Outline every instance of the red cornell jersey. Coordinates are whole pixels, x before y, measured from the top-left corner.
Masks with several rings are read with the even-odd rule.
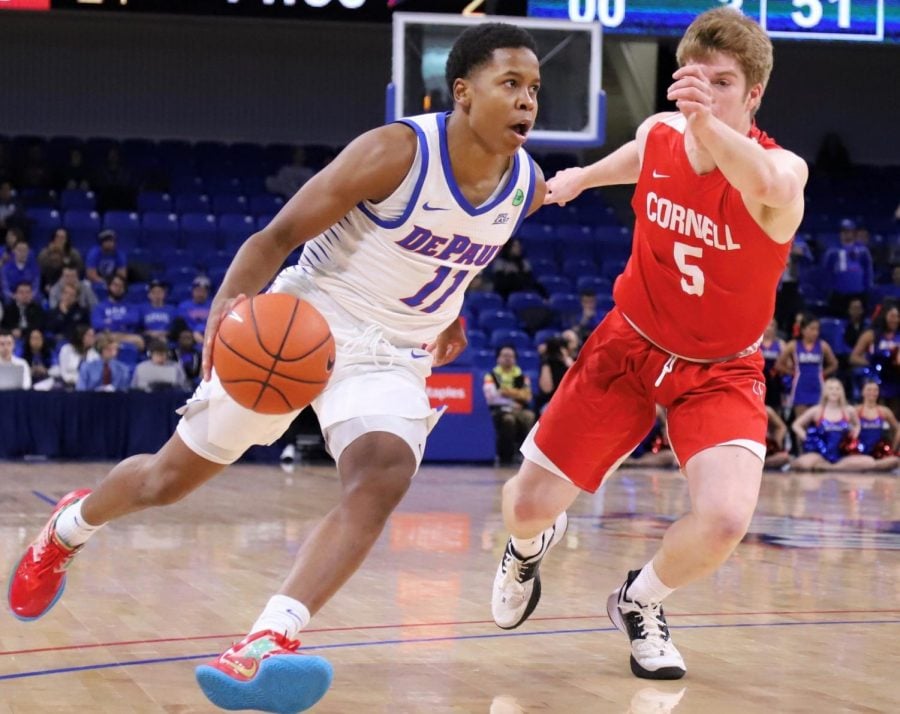
[[[617,306],[640,332],[663,350],[693,360],[720,360],[746,351],[758,342],[774,312],[776,288],[787,261],[791,243],[781,245],[772,240],[751,217],[739,193],[718,169],[706,175],[697,175],[689,163],[685,147],[686,117],[679,113],[653,126],[648,133],[640,175],[632,201],[636,220],[631,258],[615,284],[614,297]],[[749,136],[768,150],[779,146],[754,125]]]

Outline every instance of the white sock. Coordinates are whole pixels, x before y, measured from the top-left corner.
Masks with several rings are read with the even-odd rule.
[[[57,518],[55,526],[56,535],[67,545],[71,547],[77,547],[86,542],[103,524],[95,526],[86,522],[81,514],[81,510],[84,498],[74,504],[62,510]]]
[[[543,533],[539,533],[536,537],[528,539],[521,539],[511,535],[513,547],[517,554],[525,559],[537,555],[543,547]]]
[[[673,589],[666,586],[659,578],[653,566],[652,560],[644,566],[639,574],[629,587],[626,596],[629,600],[638,602],[642,604],[659,603],[666,597],[672,593]]]
[[[295,639],[301,630],[308,626],[311,616],[306,606],[297,600],[284,595],[274,595],[269,600],[264,610],[249,632],[253,633],[266,630],[283,633],[289,639]]]

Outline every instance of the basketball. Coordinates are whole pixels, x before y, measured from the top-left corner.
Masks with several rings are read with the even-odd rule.
[[[290,294],[261,294],[239,303],[222,320],[214,344],[213,365],[226,392],[240,405],[257,412],[267,414],[283,414],[305,407],[325,388],[335,363],[335,345],[328,323],[313,306]]]

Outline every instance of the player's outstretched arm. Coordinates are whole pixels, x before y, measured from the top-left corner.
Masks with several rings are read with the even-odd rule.
[[[264,229],[250,236],[237,252],[212,303],[205,333],[203,356],[204,380],[210,377],[213,340],[221,320],[239,299],[247,295],[255,295],[269,283],[292,251],[336,223],[362,200],[382,200],[394,192],[409,171],[416,151],[417,140],[413,130],[403,124],[391,124],[365,133],[353,141],[327,166],[301,187]]]
[[[543,203],[564,205],[578,197],[586,189],[614,185],[635,184],[639,178],[646,136],[652,126],[672,112],[652,115],[638,127],[635,139],[626,143],[605,157],[588,166],[565,169],[547,181],[547,191]]]

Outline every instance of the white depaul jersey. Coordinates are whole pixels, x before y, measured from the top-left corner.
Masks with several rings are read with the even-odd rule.
[[[445,113],[422,115],[401,120],[415,131],[419,140],[416,156],[408,175],[394,193],[381,203],[361,202],[331,228],[305,244],[298,267],[344,309],[359,319],[380,325],[389,341],[417,346],[430,343],[459,315],[467,285],[496,255],[522,222],[532,201],[535,185],[535,168],[526,151],[520,147],[493,195],[479,207],[472,206],[461,192],[453,176],[448,151]]]

